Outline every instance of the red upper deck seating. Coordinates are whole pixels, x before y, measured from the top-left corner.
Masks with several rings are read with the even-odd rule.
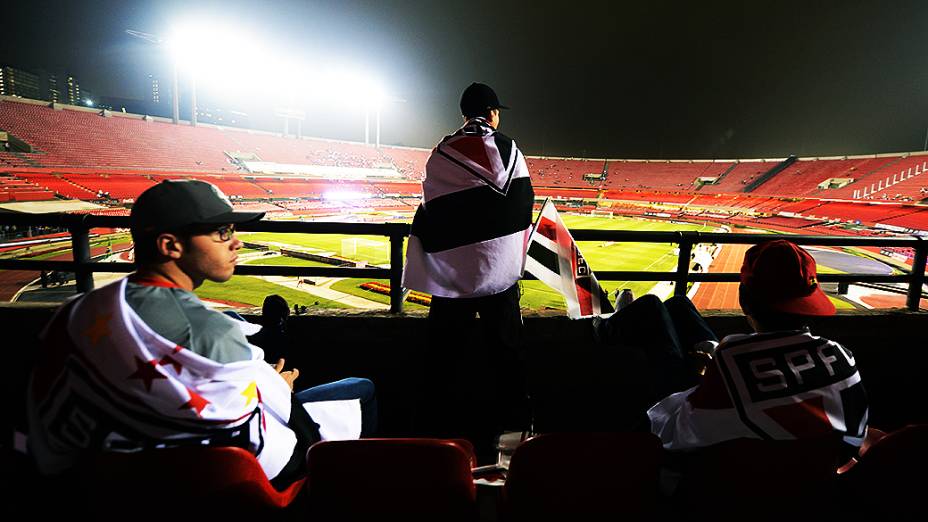
[[[865,185],[869,186],[866,180],[881,177],[883,172],[892,172],[893,165],[901,161],[899,157],[879,157],[881,158],[824,159],[798,160],[752,192],[757,194],[825,197],[830,198],[845,197],[850,198],[855,189],[862,189]],[[820,189],[819,184],[831,178],[851,178],[856,181],[840,189]]]
[[[234,144],[226,138],[226,132],[212,127],[194,127],[119,117],[101,117],[99,113],[70,110],[54,110],[44,106],[0,100],[0,127],[35,147],[37,152],[22,155],[43,166],[135,167],[169,169],[232,170],[231,166],[223,151],[235,149]]]
[[[696,179],[700,177],[717,177],[727,170],[732,164],[731,162],[686,162],[654,161],[621,161],[608,161],[608,176],[604,184],[604,188],[615,189],[633,189],[646,188],[660,190],[692,190]]]
[[[923,176],[928,170],[928,156],[914,156],[899,161],[854,187],[845,187],[844,191],[856,190],[856,194],[852,192],[844,197],[850,198],[873,200],[904,201],[920,201],[928,197],[928,178]]]
[[[705,185],[700,189],[701,192],[714,193],[734,193],[743,192],[744,188],[755,179],[775,166],[780,162],[778,161],[744,161],[736,164],[732,167],[732,163],[723,163],[727,167],[719,173],[716,177],[721,177],[717,184]]]
[[[381,150],[392,160],[395,167],[405,178],[415,180],[420,180],[424,177],[426,164],[431,152],[425,149],[418,149],[395,147],[385,147]]]
[[[839,219],[845,221],[859,221],[869,223],[873,223],[921,210],[915,207],[906,206],[895,204],[876,204],[841,202],[826,202],[821,205],[804,211],[803,215],[827,219]]]
[[[604,160],[589,160],[546,158],[537,158],[527,157],[526,162],[534,185],[544,187],[590,188],[599,185],[599,182],[592,183],[583,179],[583,174],[601,174],[603,170]]]
[[[298,139],[260,133],[240,132],[231,131],[227,134],[236,144],[236,150],[254,152],[263,161],[290,164],[306,164],[343,167],[370,168],[381,167],[391,163],[378,149],[370,145],[309,138]]]
[[[882,219],[878,220],[879,223],[889,225],[896,226],[909,229],[922,230],[928,231],[928,209],[922,208],[911,213],[886,219]]]

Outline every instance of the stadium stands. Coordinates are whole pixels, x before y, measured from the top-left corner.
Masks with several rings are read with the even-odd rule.
[[[273,206],[299,212],[332,212],[349,208],[414,209],[429,150],[386,146],[379,148],[361,144],[312,138],[295,138],[266,133],[205,125],[193,127],[128,115],[114,115],[94,110],[3,98],[0,102],[0,128],[33,147],[33,152],[0,152],[1,202],[48,200],[58,197],[91,201],[129,202],[151,184],[169,178],[194,178],[213,182],[235,201],[310,200],[302,203]],[[791,215],[872,225],[881,223],[907,229],[928,230],[928,216],[919,205],[873,205],[871,201],[905,203],[920,201],[928,195],[928,181],[922,181],[921,174],[928,169],[928,156],[914,153],[846,158],[805,158],[782,160],[677,161],[528,157],[537,196],[565,200],[560,205],[573,211],[596,208],[588,200],[620,202],[614,209],[633,215],[676,207],[686,216],[717,219],[742,215],[745,221],[787,212],[787,216],[765,220],[767,225],[816,231],[815,222],[790,220]],[[297,175],[267,175],[247,172],[235,158],[250,157],[265,162],[327,167],[396,169],[406,181],[339,179]],[[317,201],[322,198],[359,200],[337,202]],[[378,198],[381,196],[406,197],[405,201]],[[772,176],[775,167],[785,167]]]
[[[696,179],[702,177],[715,178],[720,176],[732,166],[733,162],[717,162],[626,161],[608,161],[608,175],[602,187],[610,189],[625,189],[680,190],[694,190]]]
[[[18,177],[29,180],[37,185],[64,197],[76,199],[89,200],[98,199],[96,193],[87,188],[76,184],[66,179],[54,174],[41,172],[15,172]]]
[[[548,158],[535,158],[527,157],[526,161],[535,185],[541,187],[588,188],[599,186],[599,182],[591,182],[583,179],[584,174],[590,174],[601,175],[604,169],[604,160],[598,160]]]
[[[37,201],[54,199],[54,193],[29,181],[9,175],[0,175],[0,202],[15,201]]]

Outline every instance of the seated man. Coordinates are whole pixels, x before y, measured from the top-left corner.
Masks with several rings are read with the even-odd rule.
[[[234,235],[234,224],[260,219],[264,213],[237,213],[217,187],[199,180],[168,181],[150,188],[138,198],[131,212],[131,226],[138,270],[129,277],[93,291],[62,306],[43,334],[44,346],[28,390],[29,446],[41,472],[54,473],[66,470],[96,451],[129,451],[185,444],[239,446],[252,451],[275,487],[283,488],[303,474],[306,449],[321,438],[354,437],[372,428],[362,425],[356,402],[323,402],[305,405],[320,423],[314,422],[301,402],[361,399],[361,409],[374,408],[373,385],[365,379],[344,380],[294,395],[291,390],[299,371],[284,371],[282,358],[275,368],[264,362],[261,349],[249,344],[244,337],[258,328],[207,308],[192,291],[205,281],[224,282],[231,279],[241,242]]]
[[[856,454],[864,439],[868,414],[867,398],[852,353],[840,344],[811,334],[805,323],[808,317],[835,314],[834,306],[818,285],[815,261],[807,251],[787,241],[777,240],[756,245],[747,251],[741,271],[740,305],[756,333],[728,336],[718,345],[712,362],[698,385],[668,396],[648,410],[652,432],[660,437],[665,448],[672,450],[694,449],[738,438],[753,438],[783,440],[825,436],[836,432],[842,437],[848,459]]]

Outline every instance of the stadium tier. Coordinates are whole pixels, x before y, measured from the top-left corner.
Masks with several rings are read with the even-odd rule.
[[[634,189],[681,190],[693,190],[697,178],[716,178],[720,176],[733,166],[733,162],[722,163],[712,162],[680,162],[658,161],[608,161],[608,175],[603,185],[607,189]]]
[[[311,202],[273,206],[298,212],[358,208],[398,209],[416,206],[429,149],[369,145],[324,139],[284,137],[276,134],[212,126],[173,125],[158,119],[3,97],[0,101],[0,129],[10,134],[9,150],[0,152],[0,201],[30,201],[63,198],[112,203],[132,200],[146,188],[165,178],[194,178],[213,182],[235,201],[279,201],[283,199],[335,199],[341,203]],[[661,212],[676,206],[684,215],[706,217],[748,214],[748,219],[786,213],[780,224],[786,227],[792,216],[874,225],[880,223],[920,230],[928,230],[928,216],[919,205],[898,205],[918,202],[928,196],[928,183],[922,183],[921,174],[928,169],[928,156],[915,153],[848,158],[817,158],[707,161],[617,160],[535,157],[526,158],[538,196],[585,201],[562,205],[573,210],[596,207],[590,201],[628,202],[614,207],[624,213]],[[248,162],[262,162],[262,172],[250,172]],[[284,171],[278,174],[267,174],[268,163]],[[408,201],[380,199],[384,196],[412,199]],[[812,226],[802,220],[802,230],[814,230]],[[874,201],[896,203],[888,206],[873,205]]]
[[[16,171],[16,176],[30,181],[54,193],[67,198],[87,200],[92,199],[96,199],[96,193],[84,187],[78,185],[62,177],[51,173],[37,172],[22,172]]]
[[[0,174],[0,202],[19,201],[36,201],[54,199],[54,194],[43,187],[37,185],[27,180],[8,175]]]
[[[528,157],[526,159],[529,170],[532,174],[533,182],[536,186],[544,187],[583,188],[599,187],[600,181],[589,181],[584,179],[584,175],[601,176],[604,170],[605,160],[571,159],[547,158],[534,158]]]

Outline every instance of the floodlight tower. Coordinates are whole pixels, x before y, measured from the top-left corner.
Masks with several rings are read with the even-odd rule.
[[[179,125],[179,107],[178,84],[178,66],[176,58],[172,56],[172,122]],[[149,33],[127,29],[126,33],[132,36],[149,42],[159,46],[167,46],[167,40]],[[194,112],[192,121],[195,126],[196,110],[194,104]]]

